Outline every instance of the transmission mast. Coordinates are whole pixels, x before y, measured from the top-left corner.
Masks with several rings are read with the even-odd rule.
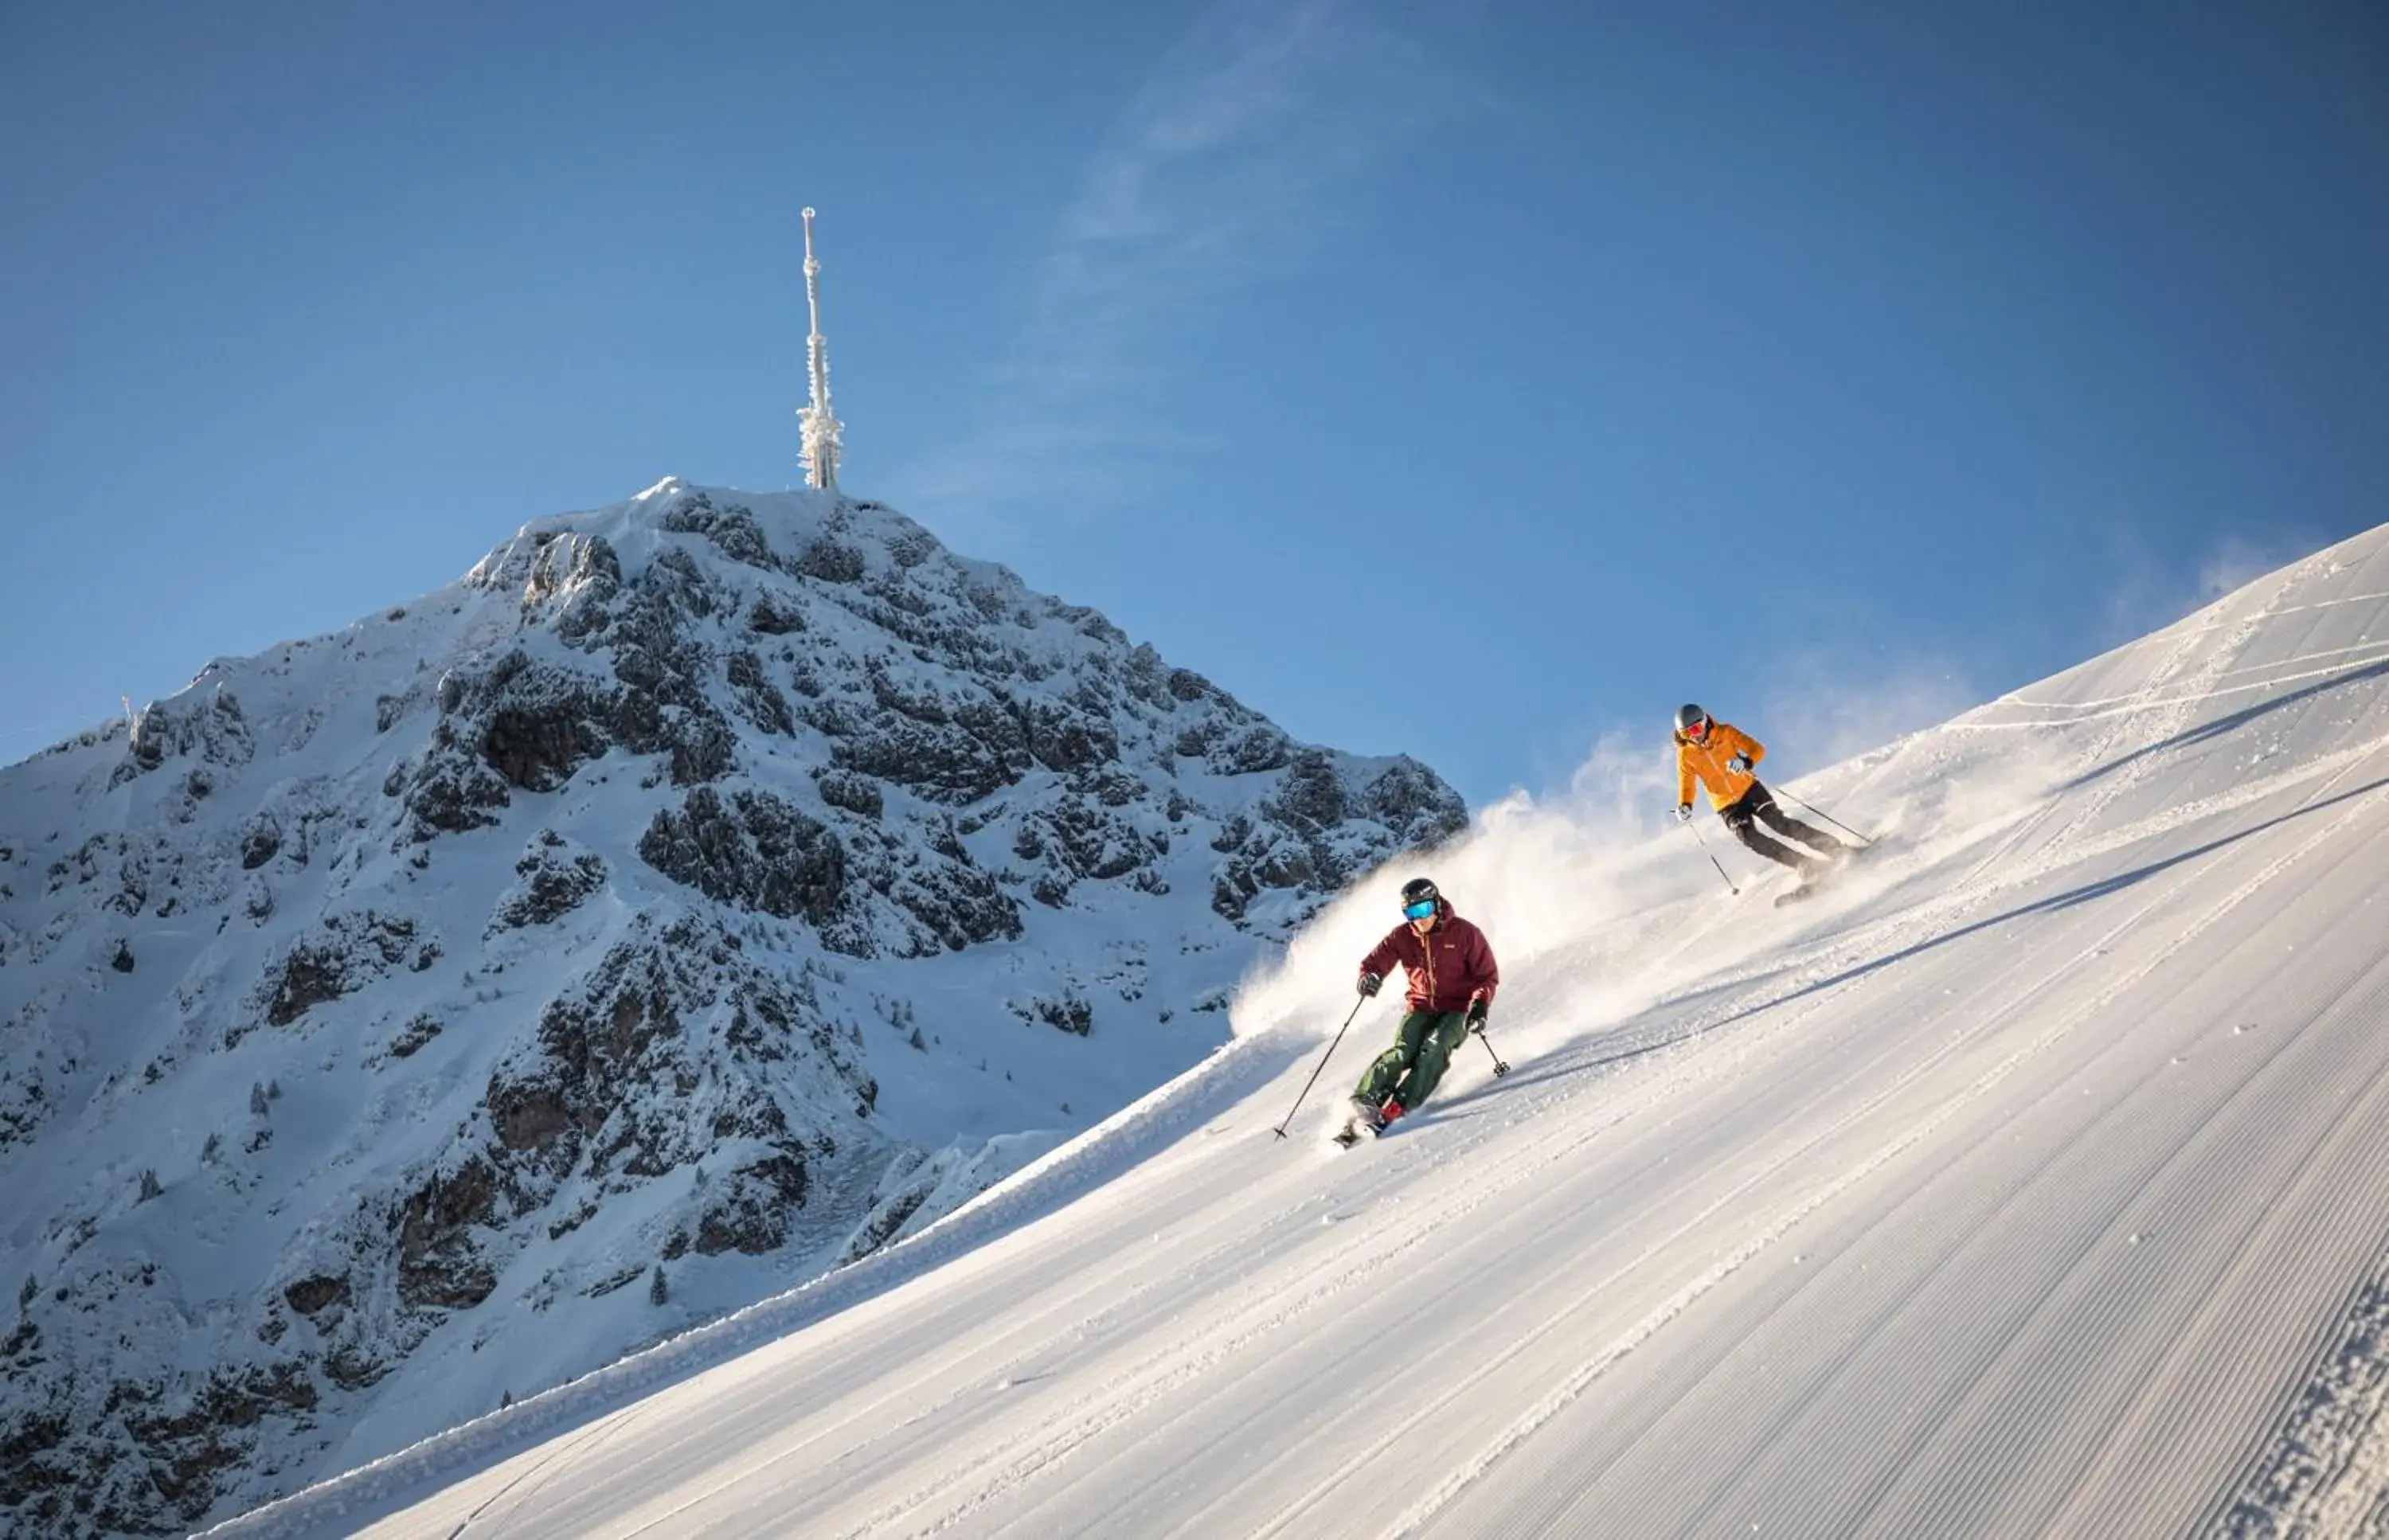
[[[802,210],[805,248],[804,268],[811,328],[808,343],[810,403],[798,411],[808,486],[836,491],[843,426],[834,415],[831,405],[826,341],[820,329],[818,278],[820,265],[812,248],[813,208]]]

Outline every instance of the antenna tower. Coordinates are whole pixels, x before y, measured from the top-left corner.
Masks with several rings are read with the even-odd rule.
[[[812,248],[813,208],[802,210],[805,248],[804,269],[811,329],[808,343],[810,403],[798,411],[808,486],[836,491],[843,426],[832,411],[828,375],[827,343],[820,329],[818,278],[820,265]]]

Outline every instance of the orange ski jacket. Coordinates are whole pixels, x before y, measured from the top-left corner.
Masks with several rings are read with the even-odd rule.
[[[1680,782],[1679,804],[1691,804],[1696,778],[1707,791],[1714,808],[1722,808],[1741,798],[1757,780],[1753,773],[1729,769],[1727,761],[1739,756],[1754,768],[1762,758],[1766,750],[1759,743],[1728,723],[1713,720],[1705,742],[1694,743],[1679,732],[1674,734]]]

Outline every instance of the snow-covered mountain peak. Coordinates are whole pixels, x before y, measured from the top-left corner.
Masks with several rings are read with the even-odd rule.
[[[1088,610],[1034,592],[1003,566],[961,558],[894,510],[807,491],[750,495],[667,480],[621,504],[532,521],[451,584],[326,635],[211,663],[185,690],[0,772],[0,1146],[19,1177],[0,1200],[0,1264],[26,1280],[0,1408],[0,1507],[65,1530],[166,1528],[247,1503],[546,1385],[904,1235],[1226,1041],[1224,1002],[1257,959],[1342,885],[1395,853],[1458,831],[1462,804],[1424,765],[1310,747]]]

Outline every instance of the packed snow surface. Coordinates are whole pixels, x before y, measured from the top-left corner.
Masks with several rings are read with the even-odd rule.
[[[1384,1139],[1342,1152],[1324,1138],[1397,1012],[1391,996],[1365,1006],[1283,1139],[1275,1134],[1350,1005],[1354,962],[1394,917],[1395,868],[1325,913],[1236,1005],[1237,1038],[1207,1062],[916,1237],[817,1284],[226,1526],[225,1534],[534,1537],[730,1534],[1091,1536],[2343,1534],[2379,1525],[2389,1504],[2389,528],[2280,570],[2170,629],[1788,789],[1882,840],[1815,901],[1776,910],[1774,877],[1706,829],[1744,891],[1732,897],[1688,835],[1518,801],[1491,810],[1434,874],[1500,949],[1506,982],[1490,1025],[1510,1076],[1470,1043],[1435,1100]]]

